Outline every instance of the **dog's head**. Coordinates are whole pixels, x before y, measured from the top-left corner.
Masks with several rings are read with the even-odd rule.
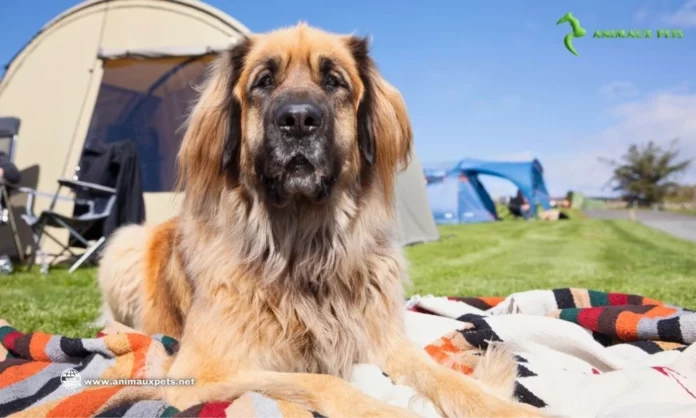
[[[329,33],[300,24],[295,27],[249,37],[217,60],[191,116],[179,156],[181,178],[186,186],[187,201],[209,204],[227,191],[242,187],[246,192],[258,194],[266,204],[277,207],[289,204],[323,205],[342,190],[378,188],[389,204],[392,198],[394,177],[399,168],[407,163],[412,141],[411,129],[401,94],[381,77],[369,55],[366,39]]]

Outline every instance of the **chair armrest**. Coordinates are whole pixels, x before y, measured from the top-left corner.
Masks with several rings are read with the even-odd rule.
[[[29,188],[25,187],[13,187],[18,192],[27,194],[27,204],[25,208],[25,216],[28,216],[31,220],[36,218],[34,207],[35,209],[35,197],[43,197],[47,198],[52,199],[52,202],[56,202],[58,200],[67,201],[77,203],[82,203],[73,197],[67,196],[61,196],[56,193],[52,193],[40,192],[34,189]]]
[[[60,200],[74,202],[77,200],[74,197],[68,196],[61,196],[54,193],[40,192],[34,189],[29,188],[25,187],[15,187],[13,188],[19,192],[27,194],[31,197],[43,197]]]
[[[69,188],[74,191],[83,191],[96,196],[108,197],[116,194],[116,189],[92,183],[80,181],[65,179],[59,179],[58,182],[60,186],[64,186]]]

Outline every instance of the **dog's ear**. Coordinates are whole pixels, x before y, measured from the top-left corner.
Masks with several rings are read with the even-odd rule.
[[[230,76],[228,87],[230,89],[229,98],[229,128],[226,137],[222,153],[221,168],[230,178],[235,183],[239,183],[240,165],[240,149],[242,138],[242,126],[241,122],[242,114],[241,104],[233,92],[235,86],[236,86],[244,66],[244,62],[250,46],[250,42],[247,38],[243,43],[235,47],[229,54],[227,61],[229,66]]]
[[[234,88],[244,67],[244,61],[252,42],[245,38],[231,50],[220,55],[210,67],[210,71],[196,103],[190,114],[178,156],[179,168],[179,176],[178,183],[180,188],[185,187],[187,200],[201,202],[206,201],[209,196],[219,195],[219,188],[224,186],[223,181],[239,182],[239,153],[242,139],[241,116],[241,106],[234,94]]]
[[[358,144],[362,160],[368,165],[376,168],[381,178],[387,197],[391,199],[394,178],[398,170],[405,169],[409,162],[411,149],[413,140],[411,127],[405,103],[400,93],[381,76],[369,53],[369,44],[367,38],[351,36],[347,38],[347,44],[353,55],[361,82],[363,86],[363,90],[357,113]]]
[[[367,38],[351,37],[348,40],[348,44],[354,58],[359,76],[363,87],[363,91],[357,112],[357,123],[358,145],[361,157],[366,164],[370,166],[374,166],[375,154],[375,140],[372,120],[372,116],[374,104],[374,90],[371,79],[372,69],[374,65],[369,54],[369,47]]]

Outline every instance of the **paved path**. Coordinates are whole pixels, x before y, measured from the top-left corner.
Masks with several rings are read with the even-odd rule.
[[[636,219],[648,226],[659,229],[678,237],[688,240],[696,242],[696,216],[692,216],[663,211],[636,210]],[[587,217],[594,219],[630,219],[628,210],[588,210],[584,212]]]

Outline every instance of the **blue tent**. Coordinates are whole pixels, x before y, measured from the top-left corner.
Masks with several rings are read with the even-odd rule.
[[[429,182],[427,189],[428,197],[436,224],[446,224],[488,222],[497,220],[495,205],[476,175],[475,175],[444,176],[439,178],[435,175],[425,175]]]
[[[437,223],[459,223],[492,221],[497,219],[495,205],[490,196],[477,177],[481,174],[495,176],[507,179],[516,185],[523,195],[531,204],[532,215],[536,215],[537,205],[541,205],[545,209],[550,209],[550,200],[543,176],[543,168],[538,160],[526,162],[503,162],[466,159],[453,164],[450,168],[435,170],[425,170],[425,175],[428,182],[427,190],[432,211]]]

